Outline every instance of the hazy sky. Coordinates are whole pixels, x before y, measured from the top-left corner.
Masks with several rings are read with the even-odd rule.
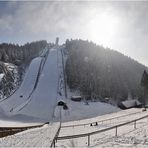
[[[68,38],[76,38],[87,39],[96,43],[119,51],[131,57],[148,66],[148,13],[148,2],[133,2],[135,1],[127,2],[128,1],[120,2],[92,2],[88,1],[70,2],[63,1],[61,2],[57,1],[43,2],[18,2],[15,1],[11,2],[0,2],[0,42],[10,42],[22,44],[28,42],[35,40],[45,39],[49,42],[53,42],[58,35],[60,38],[60,42],[62,43]]]

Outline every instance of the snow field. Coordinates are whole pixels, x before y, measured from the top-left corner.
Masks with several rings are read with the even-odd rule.
[[[135,113],[139,113],[140,112],[141,114],[141,109],[131,108],[133,109],[124,110],[120,110],[119,108],[111,106],[111,105],[105,103],[95,102],[96,105],[97,103],[98,115],[98,116],[91,118],[87,119],[83,119],[74,121],[64,122],[63,121],[62,126],[70,126],[82,124],[89,124],[93,122],[99,121],[106,120],[113,118],[115,118],[126,115]],[[106,106],[106,111],[107,109],[108,107],[108,112],[103,110]],[[76,103],[77,105],[79,104],[77,103]],[[88,115],[87,113],[86,115]],[[91,106],[91,103],[90,104]],[[103,107],[100,107],[101,106]]]
[[[117,118],[116,121],[114,121],[110,120],[113,122],[106,124],[107,123],[98,124],[98,126],[86,126],[76,127],[62,128],[60,132],[59,137],[62,136],[79,134],[92,132],[98,130],[104,129],[104,128],[119,124],[120,123],[122,123],[136,119],[146,115],[148,115],[148,114],[147,110],[146,112],[141,112],[141,114],[139,113],[133,115],[122,117],[124,118],[119,118],[117,122]],[[90,145],[94,147],[107,147],[106,143],[111,140],[111,139],[115,137],[116,129],[112,129],[105,132],[100,133],[93,135],[90,136]],[[56,145],[60,147],[64,146],[67,147],[72,146],[72,144],[80,147],[82,146],[86,146],[88,145],[87,140],[88,142],[88,137],[83,137],[81,138],[76,138],[68,140],[59,140]],[[134,127],[134,123],[132,123],[118,128],[117,133],[118,136],[123,136],[121,135],[127,134],[127,136],[130,131],[131,133],[134,131],[135,131]],[[137,121],[136,128],[137,128],[136,130],[142,128],[148,121],[148,119],[143,119],[139,121]],[[114,145],[109,145],[110,147]],[[64,124],[66,124],[65,122]],[[132,112],[132,109],[131,110]],[[119,113],[120,115],[120,112]]]
[[[48,125],[44,125],[43,127],[39,128],[38,128],[27,130],[23,132],[18,133],[14,135],[6,137],[0,139],[0,147],[50,147],[54,137],[59,127],[59,122],[55,123],[51,123]]]
[[[142,119],[144,120],[137,121],[137,128],[135,129],[132,127],[135,125],[131,124],[127,125],[123,127],[120,127],[118,133],[119,133],[117,137],[116,138],[113,134],[112,135],[110,130],[110,133],[106,133],[104,139],[99,139],[99,137],[96,138],[95,142],[93,142],[94,147],[126,147],[138,147],[144,148],[148,146],[148,136],[147,131],[148,127],[147,122],[148,124],[148,119]]]
[[[117,107],[113,106],[109,104],[98,102],[89,102],[89,105],[84,105],[86,104],[82,101],[83,102],[76,102],[72,101],[69,99],[65,99],[68,107],[70,109],[66,110],[62,110],[62,122],[71,121],[73,121],[68,124],[74,124],[80,121],[78,121],[78,120],[85,119],[95,117],[101,115],[107,114],[119,111],[120,109]],[[73,120],[77,120],[74,123]],[[87,123],[87,120],[86,121]]]
[[[146,115],[148,115],[148,112],[139,112],[139,113],[126,116],[120,118],[116,118],[111,120],[107,120],[99,123],[98,121],[98,126],[90,126],[90,124],[88,125],[83,126],[79,126],[71,127],[61,128],[60,132],[59,137],[61,136],[65,136],[72,135],[72,133],[67,132],[70,130],[72,130],[73,133],[77,135],[80,134],[82,134],[92,132],[94,131],[103,129],[109,127],[123,123],[136,119],[142,117]],[[91,124],[91,119],[90,122]]]

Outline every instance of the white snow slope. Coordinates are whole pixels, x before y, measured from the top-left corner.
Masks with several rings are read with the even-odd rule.
[[[49,53],[45,62],[44,67],[40,67],[41,63],[43,59],[40,57],[33,59],[29,67],[21,86],[11,97],[6,100],[2,101],[0,104],[0,106],[4,111],[7,115],[16,115],[20,114],[30,116],[36,117],[48,120],[52,120],[52,119],[54,115],[54,110],[57,103],[57,99],[58,83],[59,79],[58,62],[58,52],[61,52],[56,49],[50,49]],[[40,71],[40,69],[42,69],[41,73],[38,79],[38,82],[36,82],[38,74]],[[33,90],[36,83],[37,83],[36,89],[34,90]]]
[[[37,87],[31,97],[29,102],[22,108],[19,109],[17,113],[16,111],[17,114],[22,114],[31,116],[38,117],[45,119],[52,120],[54,114],[54,110],[57,103],[57,98],[58,80],[59,76],[58,73],[57,54],[58,50],[56,49],[51,49],[47,58],[45,65],[44,65],[42,73],[41,73]]]
[[[20,104],[25,100],[27,100],[29,96],[33,90],[36,80],[40,65],[42,58],[40,57],[33,59],[29,67],[22,83],[19,89],[11,96],[7,99],[3,101],[0,103],[0,107],[7,113],[9,114],[10,111],[14,111],[13,110],[16,106]]]
[[[31,129],[14,135],[6,137],[0,139],[0,147],[50,147],[56,132],[57,132],[58,126],[59,128],[59,123],[54,123],[52,124],[42,126],[44,127],[39,128]]]

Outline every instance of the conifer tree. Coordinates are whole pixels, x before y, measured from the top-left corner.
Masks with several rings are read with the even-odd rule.
[[[144,70],[141,80],[141,86],[143,87],[144,91],[144,101],[143,99],[144,103],[144,106],[146,104],[146,100],[147,96],[148,92],[147,94],[148,90],[148,72],[147,74],[146,70]]]

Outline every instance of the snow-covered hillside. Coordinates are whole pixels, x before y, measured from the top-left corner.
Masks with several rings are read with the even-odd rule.
[[[84,102],[74,102],[69,99],[72,94],[68,88],[68,98],[65,97],[64,74],[64,69],[63,69],[66,58],[63,55],[63,49],[59,47],[55,47],[44,53],[44,56],[38,57],[32,60],[27,71],[25,75],[22,83],[19,89],[11,96],[5,100],[0,103],[0,107],[2,108],[6,115],[10,115],[12,119],[14,115],[15,116],[27,116],[41,119],[41,121],[55,121],[60,120],[60,114],[62,114],[62,121],[76,120],[93,117],[99,115],[101,115],[118,111],[120,110],[118,108],[108,104],[97,102],[91,102],[87,105],[84,104]],[[58,100],[62,99],[67,105],[69,110],[63,110],[63,108],[57,106]]]
[[[67,88],[67,99],[65,96],[64,69],[64,65],[66,59],[62,53],[62,48],[56,47],[45,52],[44,56],[38,57],[32,60],[29,66],[25,75],[22,83],[19,89],[11,96],[5,100],[0,103],[1,116],[0,117],[0,126],[5,126],[4,123],[6,120],[6,126],[8,127],[19,126],[40,125],[45,122],[50,121],[50,125],[46,127],[41,128],[24,132],[5,138],[1,139],[0,146],[50,146],[51,142],[50,139],[53,139],[59,127],[59,122],[51,123],[54,121],[63,121],[62,126],[68,126],[74,124],[79,125],[77,124],[88,123],[105,118],[111,118],[111,116],[118,116],[118,111],[120,111],[120,115],[128,114],[126,111],[122,111],[117,107],[110,104],[103,103],[99,102],[88,102],[88,104],[82,101],[80,102],[74,102],[70,99],[71,95],[79,94],[79,92],[73,93]],[[62,128],[59,136],[68,134],[77,133],[83,133],[96,130],[95,128],[84,128],[78,125],[78,128],[72,129],[71,127],[67,128]],[[64,101],[68,107],[68,110],[64,110],[63,107],[57,106],[59,100]],[[129,113],[136,112],[140,112],[136,110],[133,110]],[[60,141],[57,145],[61,146]],[[103,125],[100,127],[104,127],[108,125]],[[103,114],[105,116],[99,116]],[[31,139],[34,141],[31,143]],[[96,116],[96,118],[91,118]],[[130,118],[126,118],[127,120]],[[70,121],[72,122],[65,122]]]
[[[47,51],[46,56],[36,57],[38,58],[33,59],[29,67],[22,83],[19,89],[9,98],[5,100],[0,103],[0,126],[3,127],[5,126],[10,127],[16,127],[35,125],[40,125],[50,120],[50,124],[43,127],[29,130],[10,136],[0,139],[0,147],[50,147],[54,137],[58,131],[60,124],[61,126],[59,137],[83,134],[94,132],[107,128],[148,115],[147,111],[143,112],[139,109],[131,109],[122,111],[117,107],[110,104],[103,103],[99,102],[94,102],[88,101],[88,104],[82,101],[78,102],[75,102],[69,99],[73,95],[79,95],[79,92],[72,92],[67,88],[67,99],[65,95],[64,70],[63,69],[64,65],[63,65],[62,48],[56,47]],[[115,137],[115,129],[104,132],[97,134],[91,136],[90,141],[90,145],[94,147],[104,147],[108,146],[113,147],[123,146],[125,147],[128,142],[128,146],[134,147],[137,140],[140,146],[144,143],[146,146],[146,136],[145,132],[148,131],[143,127],[146,127],[147,119],[142,119],[144,120],[137,121],[137,129],[133,129],[133,123],[122,127],[118,129],[118,137]],[[56,146],[63,147],[85,146],[86,148],[88,145],[88,137],[80,137],[75,139],[61,140],[57,140]],[[56,106],[59,100],[64,101],[68,107],[68,110],[64,110],[62,106]],[[62,121],[62,124],[56,121]],[[97,121],[98,125],[94,126]],[[91,122],[94,125],[90,126]],[[134,135],[138,137],[134,138]],[[139,132],[140,134],[140,139],[139,136]],[[145,140],[141,139],[145,138]]]

